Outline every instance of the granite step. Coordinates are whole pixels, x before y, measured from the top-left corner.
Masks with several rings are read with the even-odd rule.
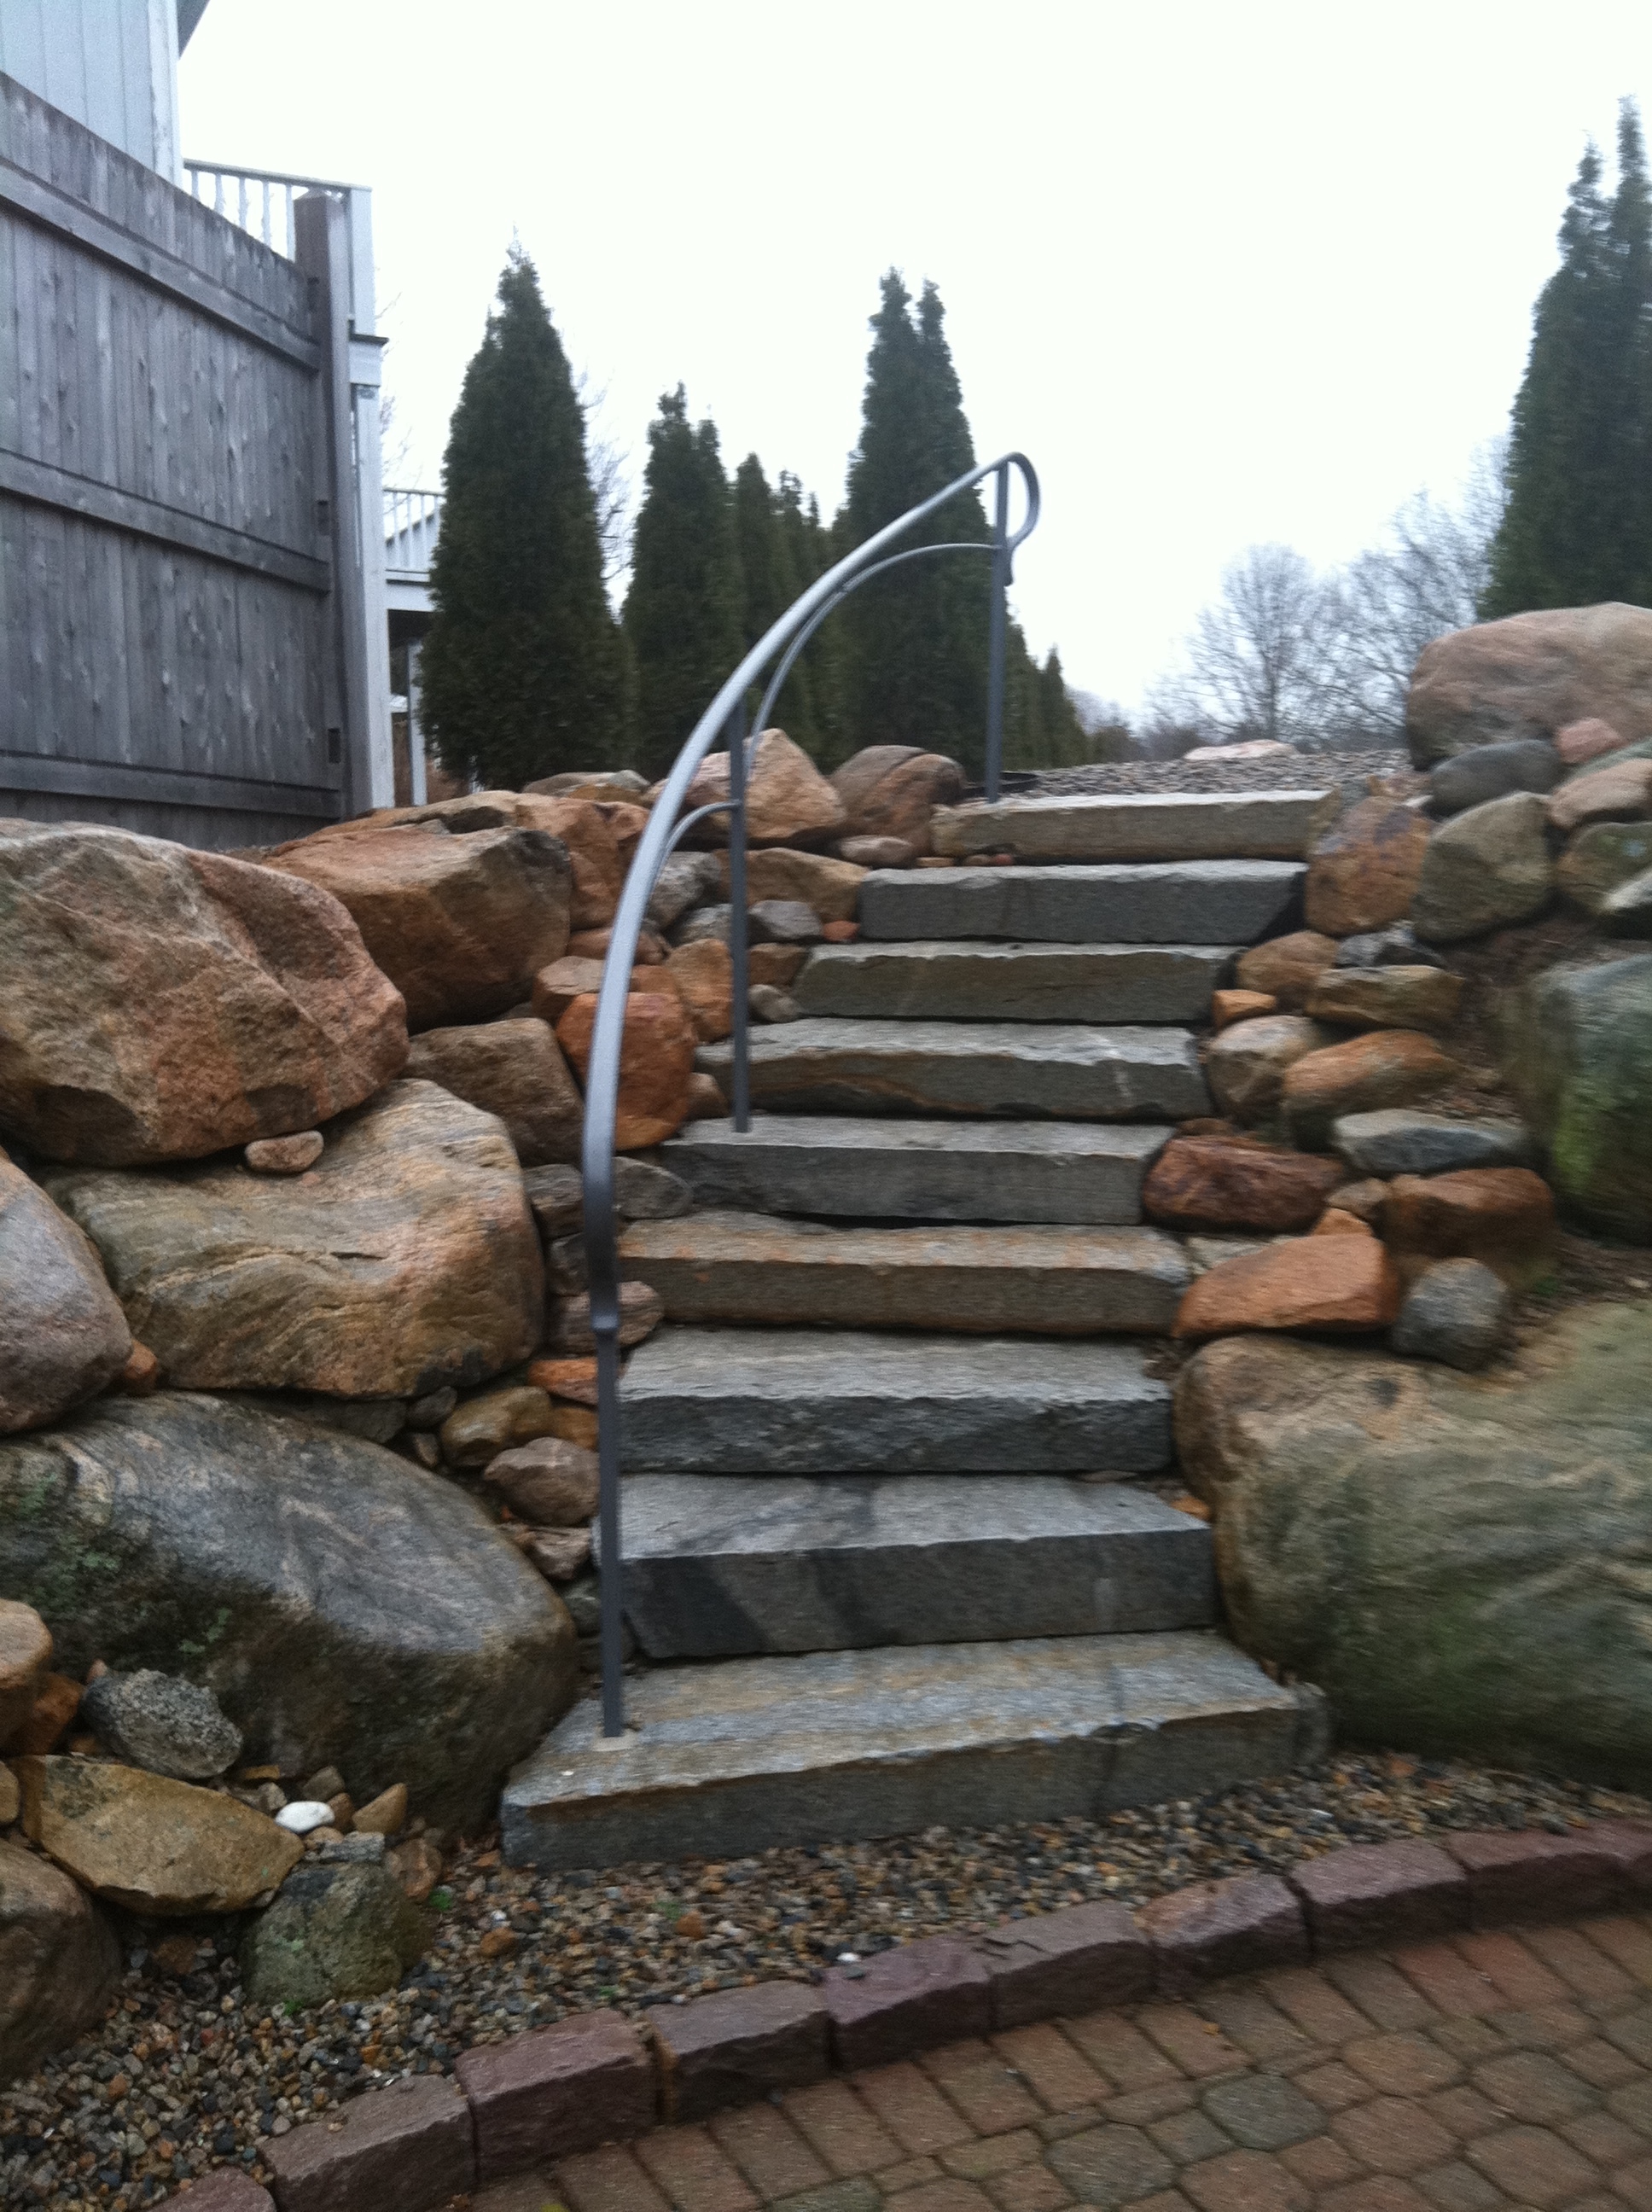
[[[861,885],[858,911],[863,940],[967,939],[1101,944],[1245,945],[1256,941],[1287,921],[1302,890],[1307,868],[1297,862],[1262,859],[1164,863],[991,866],[873,872]]]
[[[1172,1122],[1212,1111],[1193,1039],[1185,1030],[1172,1027],[811,1018],[752,1030],[749,1066],[753,1103],[781,1112]],[[726,1042],[701,1047],[696,1064],[730,1091],[732,1048]]]
[[[1207,1019],[1212,992],[1227,981],[1240,946],[1093,945],[945,940],[824,945],[812,952],[792,988],[805,1016],[1030,1023],[1182,1024]]]
[[[627,1227],[618,1243],[622,1273],[658,1291],[667,1318],[683,1322],[943,1330],[986,1334],[1023,1331],[1055,1336],[1168,1333],[1192,1273],[1179,1242],[1150,1228],[1041,1226],[848,1228],[750,1214],[713,1212]]]
[[[932,847],[939,855],[963,857],[982,851],[1010,851],[1023,861],[1164,861],[1238,858],[1302,860],[1338,810],[1336,791],[1318,787],[1245,793],[1122,794],[1010,799],[935,811],[932,825]]]
[[[1328,1745],[1323,1702],[1314,1691],[1278,1686],[1215,1631],[1188,1631],[897,1647],[658,1666],[628,1681],[629,1730],[604,1741],[598,1699],[581,1699],[509,1779],[501,1803],[502,1846],[507,1863],[562,1869],[745,1856],[768,1848],[918,1832],[935,1824],[969,1829],[1075,1817],[1093,1820],[1128,1807],[1224,1790],[1322,1757]]]
[[[655,1661],[1208,1627],[1217,1616],[1211,1532],[1204,1523],[1127,1486],[1087,1484],[1059,1475],[765,1476],[762,1475],[638,1474],[624,1485],[623,1533],[626,1616],[643,1652]]]
[[[705,1207],[787,1214],[947,1221],[1129,1224],[1139,1222],[1144,1176],[1174,1132],[1169,1126],[1085,1122],[940,1121],[762,1114],[741,1133],[726,1120],[689,1122],[658,1156]]]
[[[728,1478],[739,1475],[936,1474],[966,1476],[1155,1473],[1170,1462],[1170,1385],[1147,1373],[1144,1351],[1132,1344],[824,1330],[665,1326],[631,1355],[621,1390],[624,1468]]]

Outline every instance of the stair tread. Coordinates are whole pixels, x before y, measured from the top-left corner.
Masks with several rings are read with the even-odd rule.
[[[759,1113],[744,1134],[722,1120],[690,1122],[663,1148],[661,1158],[707,1206],[768,1212],[969,1221],[1127,1224],[1139,1222],[1144,1174],[1175,1132],[1170,1125],[1074,1121],[976,1121]]]
[[[1336,793],[1328,788],[1307,787],[1242,793],[1072,795],[1011,799],[936,810],[932,824],[932,849],[943,856],[1008,848],[1022,859],[1062,860],[1169,860],[1224,858],[1303,858],[1335,807]]]
[[[699,1327],[667,1323],[633,1354],[622,1383],[623,1454],[628,1468],[806,1475],[931,1472],[946,1474],[1154,1472],[1169,1460],[1169,1385],[1146,1372],[1144,1350],[1130,1342],[872,1332],[868,1329]]]
[[[628,1226],[618,1243],[622,1270],[659,1291],[668,1316],[678,1320],[838,1323],[850,1327],[955,1328],[992,1334],[1022,1328],[1054,1335],[1168,1331],[1191,1275],[1183,1247],[1165,1231],[1143,1227],[1032,1224],[851,1227],[738,1212],[708,1212]]]
[[[951,938],[825,945],[813,951],[792,988],[805,1016],[1029,1023],[1182,1024],[1206,1019],[1212,992],[1223,983],[1242,945],[1077,944]]]
[[[568,1868],[742,1853],[774,1845],[914,1832],[938,1821],[962,1827],[1103,1813],[1283,1771],[1318,1745],[1315,1714],[1212,1630],[1194,1630],[868,1649],[659,1666],[628,1683],[632,1733],[605,1742],[596,1699],[577,1704],[508,1782],[501,1808],[507,1861]]]
[[[1075,862],[1061,866],[957,866],[951,869],[875,871],[862,883],[858,908],[862,941],[954,939],[1097,943],[1223,944],[1256,941],[1283,920],[1302,887],[1307,871],[1302,861],[1240,860],[1169,862]]]
[[[1212,1110],[1193,1038],[1185,1029],[1143,1025],[816,1018],[756,1029],[750,1034],[750,1068],[753,1101],[792,1112],[841,1110],[860,1115],[900,1113],[1110,1121],[1180,1120]],[[696,1062],[726,1090],[732,1080],[732,1047],[725,1042],[701,1047]]]
[[[628,1568],[637,1560],[723,1554],[754,1557],[817,1552],[875,1551],[937,1544],[1019,1546],[1056,1538],[1168,1536],[1200,1555],[1209,1550],[1210,1530],[1205,1522],[1127,1485],[1084,1483],[1060,1474],[859,1474],[811,1478],[789,1475],[655,1473],[631,1475],[623,1492],[623,1554]]]

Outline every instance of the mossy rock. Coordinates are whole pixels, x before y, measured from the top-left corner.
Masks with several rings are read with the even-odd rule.
[[[1568,1210],[1591,1227],[1633,1242],[1652,1242],[1652,953],[1592,965],[1556,966],[1530,981],[1508,1012],[1504,1038],[1504,1071],[1546,1153],[1551,1180]]]
[[[428,1946],[431,1922],[381,1863],[307,1864],[295,1870],[271,1905],[251,1922],[242,1943],[242,1972],[249,1996],[258,2004],[312,2008],[331,1999],[363,1999],[391,1991]]]

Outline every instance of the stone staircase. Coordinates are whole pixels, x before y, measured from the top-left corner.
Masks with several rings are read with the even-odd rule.
[[[693,1122],[661,1154],[703,1210],[625,1231],[621,1269],[660,1292],[667,1322],[633,1355],[623,1385],[627,1617],[648,1666],[630,1680],[628,1734],[606,1743],[594,1699],[575,1708],[511,1780],[501,1812],[507,1857],[556,1868],[747,1853],[769,1845],[1086,1814],[1225,1787],[1309,1756],[1324,1729],[1317,1697],[1277,1685],[1221,1636],[1209,1528],[1125,1478],[1170,1466],[1169,1390],[1151,1364],[1193,1273],[1181,1238],[1141,1224],[1142,1181],[1176,1121],[1211,1111],[1193,1032],[1240,949],[1290,924],[1325,793],[1011,801],[951,817],[1015,864],[872,873],[861,889],[859,941],[813,951],[794,988],[805,1018],[752,1034],[753,1130]],[[727,1085],[730,1048],[715,1046],[701,1060]]]

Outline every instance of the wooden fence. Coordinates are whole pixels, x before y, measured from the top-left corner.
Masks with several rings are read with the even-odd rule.
[[[275,842],[374,803],[363,672],[358,507],[350,492],[351,404],[343,206],[319,192],[298,203],[295,263],[0,75],[0,814],[109,823],[221,848]]]

